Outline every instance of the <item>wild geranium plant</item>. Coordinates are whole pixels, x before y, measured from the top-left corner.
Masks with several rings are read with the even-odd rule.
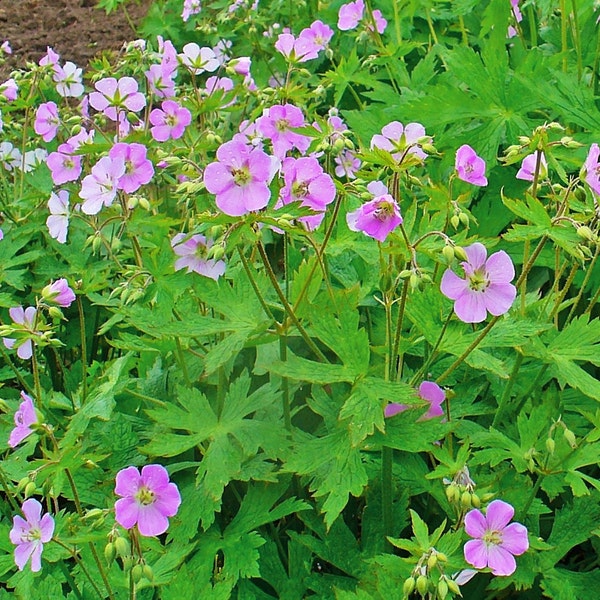
[[[593,598],[600,580],[596,557],[600,502],[599,269],[599,154],[597,14],[592,3],[502,0],[411,5],[358,0],[348,3],[187,2],[153,2],[140,39],[82,66],[49,48],[39,60],[0,82],[0,253],[1,421],[2,589],[20,599],[319,598],[349,600],[480,598]],[[103,1],[108,10],[128,3]]]

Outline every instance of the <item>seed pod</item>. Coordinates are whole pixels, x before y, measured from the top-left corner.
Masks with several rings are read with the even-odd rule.
[[[437,552],[437,557],[439,562],[446,563],[448,560],[448,558],[446,554],[442,552]]]
[[[454,594],[462,595],[460,591],[460,588],[456,582],[452,579],[447,579],[446,582],[450,591]]]
[[[454,228],[454,229],[458,229],[458,228],[460,224],[460,220],[459,216],[455,214],[450,218],[450,222]]]
[[[450,263],[454,260],[454,255],[455,257],[454,251],[451,245],[445,245],[442,250],[442,253],[447,262]]]
[[[151,566],[147,564],[146,563],[143,567],[143,576],[149,581],[153,581],[154,576],[153,574],[153,570]]]
[[[463,247],[459,246],[455,246],[454,249],[454,253],[455,255],[459,260],[466,261],[468,260],[468,257]]]
[[[469,217],[466,213],[462,212],[459,215],[459,220],[462,225],[466,227],[470,226],[469,225]]]
[[[472,496],[470,492],[466,491],[464,491],[461,496],[460,500],[461,504],[464,508],[471,508],[472,504]]]
[[[430,570],[434,569],[438,562],[438,557],[436,552],[432,552],[428,558],[427,563],[428,569]]]
[[[481,504],[481,501],[479,497],[476,493],[472,493],[471,496],[471,503],[474,508],[480,508]]]
[[[569,429],[565,428],[564,433],[564,435],[563,433],[565,439],[573,449],[577,447],[577,443],[575,434]]]
[[[555,440],[552,438],[547,438],[545,443],[546,447],[546,449],[550,455],[553,455],[555,450]]]
[[[37,487],[35,483],[36,482],[30,481],[25,487],[24,494],[25,498],[28,498],[35,494]]]

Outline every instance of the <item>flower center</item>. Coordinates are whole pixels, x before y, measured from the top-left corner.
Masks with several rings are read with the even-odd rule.
[[[289,121],[285,119],[281,119],[277,121],[276,122],[275,126],[277,130],[277,131],[282,132],[286,131],[289,129],[290,125]]]
[[[248,169],[244,167],[232,170],[232,174],[235,185],[243,186],[247,185],[251,180],[251,175]]]
[[[490,283],[484,270],[475,270],[472,274],[468,276],[469,288],[474,291],[484,291],[488,287]]]
[[[502,542],[502,533],[498,531],[489,530],[485,532],[485,533],[482,539],[488,545],[500,545]]]
[[[141,504],[145,506],[154,503],[155,499],[155,495],[153,491],[149,490],[146,486],[142,486],[138,491],[135,496],[136,500]]]
[[[308,184],[305,182],[300,182],[296,181],[292,186],[292,195],[296,198],[305,198],[308,194]]]
[[[389,219],[394,213],[394,207],[392,203],[387,201],[381,201],[378,206],[375,210],[373,214],[375,218],[381,221],[385,221]]]

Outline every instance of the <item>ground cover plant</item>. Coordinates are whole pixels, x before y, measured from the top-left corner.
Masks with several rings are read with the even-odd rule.
[[[595,598],[598,585],[600,414],[598,289],[600,150],[598,13],[593,4],[568,0],[273,2],[154,2],[139,39],[132,41],[114,61],[99,56],[85,71],[49,48],[39,60],[0,83],[1,325],[0,598],[295,599]],[[121,9],[122,0],[100,2],[107,11]]]

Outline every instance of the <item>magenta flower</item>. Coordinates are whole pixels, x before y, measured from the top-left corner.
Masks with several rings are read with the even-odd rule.
[[[10,541],[17,546],[14,552],[14,559],[19,571],[23,570],[27,562],[31,559],[31,571],[36,572],[41,571],[41,556],[44,543],[48,543],[52,538],[55,526],[53,517],[48,513],[41,517],[42,505],[36,499],[30,498],[23,503],[22,510],[25,519],[18,515],[13,517],[13,527],[9,533]]]
[[[308,207],[321,214],[301,217],[298,220],[306,224],[308,230],[313,230],[320,225],[324,217],[326,206],[333,202],[336,192],[335,185],[331,177],[325,173],[316,158],[310,157],[304,157],[296,159],[289,157],[282,162],[282,169],[285,184],[281,191],[278,206],[285,205],[295,201],[300,201],[302,206]]]
[[[445,399],[445,391],[435,383],[430,381],[423,381],[419,387],[417,393],[418,397],[428,402],[430,406],[427,412],[418,419],[419,421],[428,420],[439,416],[443,416],[444,412],[441,406]],[[408,409],[408,405],[397,403],[389,403],[384,410],[385,417],[390,417],[395,415]]]
[[[514,267],[512,261],[506,252],[500,251],[493,254],[486,260],[487,251],[484,245],[479,242],[464,248],[468,259],[461,263],[465,277],[461,278],[448,268],[441,279],[441,290],[444,295],[454,301],[454,312],[460,320],[466,323],[478,323],[484,321],[488,312],[495,316],[503,315],[511,308],[516,296],[516,287],[510,283],[515,275]]]
[[[410,123],[405,126],[401,123],[397,121],[393,121],[382,128],[381,134],[374,135],[371,140],[371,148],[379,148],[390,152],[396,161],[400,161],[404,159],[405,155],[409,154],[413,155],[422,161],[426,159],[427,155],[422,149],[420,145],[423,141],[431,141],[430,137],[426,135],[425,128],[419,123]]]
[[[52,193],[48,203],[48,208],[51,214],[47,218],[46,223],[50,236],[62,244],[66,242],[69,223],[69,192],[65,190],[60,190],[58,194]]]
[[[304,57],[302,62],[309,60],[316,59],[320,51],[326,48],[334,33],[330,27],[319,20],[315,20],[309,27],[302,30],[297,39],[295,45],[296,55]]]
[[[347,214],[346,218],[348,226],[352,231],[361,231],[366,235],[372,237],[380,242],[384,242],[390,232],[403,222],[398,205],[391,195],[389,194],[386,186],[378,181],[370,183],[366,188],[374,195],[374,199],[364,204],[358,209]]]
[[[592,143],[585,162],[583,168],[585,172],[585,181],[593,191],[595,194],[600,195],[600,164],[599,160],[600,154],[600,149],[597,143]]]
[[[175,270],[180,270],[186,267],[188,273],[193,271],[199,274],[216,280],[225,273],[225,262],[222,260],[216,260],[208,258],[207,252],[212,247],[212,241],[206,239],[202,234],[197,234],[190,236],[180,233],[175,235],[171,241],[171,245],[175,254],[179,256],[174,265]]]
[[[121,497],[115,504],[115,516],[118,523],[126,529],[131,529],[137,524],[139,533],[143,536],[155,536],[164,533],[168,527],[168,517],[172,517],[177,513],[181,500],[177,486],[169,480],[168,471],[162,465],[147,465],[142,468],[141,475],[136,467],[132,466],[119,471],[116,476],[115,494]]]
[[[264,208],[268,203],[271,193],[269,185],[274,175],[278,165],[275,160],[260,149],[251,147],[238,140],[234,140],[221,145],[217,151],[217,161],[207,165],[204,174],[204,181],[206,188],[210,193],[215,194],[217,207],[226,214],[232,216],[240,216]]]
[[[132,193],[136,191],[143,185],[149,183],[154,174],[154,168],[152,163],[147,157],[147,148],[143,144],[135,143],[117,143],[109,150],[109,158],[115,161],[123,160],[125,167],[125,171],[123,175],[118,178],[117,188],[121,189],[127,193]]]
[[[82,69],[78,67],[71,61],[67,61],[62,68],[57,62],[54,66],[53,80],[56,84],[56,91],[63,97],[79,97],[83,95],[84,91],[84,87],[82,83]]]
[[[455,167],[459,179],[477,186],[485,186],[489,183],[485,176],[486,162],[478,156],[470,146],[465,144],[460,147],[456,152]]]
[[[34,432],[33,425],[37,424],[38,420],[32,398],[21,390],[21,395],[22,401],[14,416],[14,420],[15,426],[12,430],[9,437],[8,444],[11,448],[15,448],[19,444],[32,433]]]
[[[339,10],[337,28],[343,31],[355,29],[362,18],[364,13],[364,0],[355,0],[355,1],[342,5]]]
[[[58,53],[54,51],[52,47],[47,46],[46,52],[38,62],[39,66],[50,66],[54,69],[56,65],[58,65],[60,57]]]
[[[372,13],[375,26],[379,34],[383,34],[387,26],[387,20],[383,16],[382,12],[378,9],[374,9]],[[371,23],[367,23],[367,28],[372,31],[373,27]]]
[[[271,140],[274,154],[277,158],[282,159],[288,151],[295,147],[302,153],[306,151],[310,144],[310,138],[306,136],[292,131],[291,128],[303,127],[305,124],[304,116],[300,108],[289,104],[283,105],[275,105],[265,109],[262,116],[257,119],[257,128],[264,137]]]
[[[533,182],[535,175],[535,170],[537,159],[537,155],[540,151],[536,149],[536,152],[524,158],[521,167],[517,173],[516,178],[519,179]],[[544,153],[541,152],[539,175],[539,179],[545,178],[547,174],[547,162]]]
[[[107,117],[113,121],[118,121],[118,110],[128,110],[133,112],[137,112],[143,109],[146,105],[146,100],[144,95],[138,91],[138,84],[136,80],[131,77],[123,77],[118,80],[114,77],[110,77],[99,80],[95,85],[96,91],[89,93],[89,102],[92,107],[97,110],[104,113]]]
[[[103,157],[92,167],[91,174],[86,176],[83,180],[81,189],[79,195],[85,202],[80,206],[83,213],[90,215],[94,215],[98,213],[103,206],[110,206],[113,202],[119,188],[119,181],[126,171],[126,167],[125,162],[122,157],[110,158],[112,157]]]
[[[38,333],[34,329],[37,313],[36,307],[28,307],[24,309],[20,306],[9,308],[9,314],[15,325],[20,326],[15,328],[30,334]],[[10,349],[17,346],[17,354],[21,359],[26,360],[30,358],[33,354],[33,340],[29,338],[17,340],[13,338],[4,337],[3,340],[4,345]]]
[[[348,179],[352,179],[356,178],[356,172],[361,166],[361,160],[350,150],[344,150],[334,158],[335,165],[335,174],[339,177],[347,177]]]
[[[78,155],[74,154],[75,149],[68,143],[60,144],[56,152],[52,152],[48,155],[46,163],[51,172],[52,179],[55,185],[61,185],[70,181],[75,181],[80,177],[82,169],[82,157]]]
[[[58,113],[58,108],[55,102],[50,101],[45,103],[40,104],[36,112],[36,116],[34,124],[34,129],[37,134],[42,136],[42,139],[46,142],[53,140],[57,133],[60,123],[60,119]]]
[[[514,557],[522,554],[528,550],[529,546],[527,530],[525,526],[519,523],[509,523],[514,515],[514,508],[509,504],[501,500],[494,500],[487,508],[485,516],[477,509],[469,511],[465,516],[465,530],[467,534],[475,539],[468,541],[464,547],[465,560],[478,569],[489,567],[494,575],[501,576],[510,576],[516,569],[516,562]]]
[[[68,308],[76,298],[76,297],[72,289],[70,288],[66,279],[62,278],[44,287],[42,291],[42,298],[47,302],[64,308]]]
[[[156,141],[163,142],[169,139],[178,139],[182,137],[186,128],[191,122],[191,112],[186,108],[182,107],[176,102],[172,100],[166,100],[161,104],[161,109],[157,108],[152,110],[149,117],[150,122],[153,126],[151,129],[152,136]]]

